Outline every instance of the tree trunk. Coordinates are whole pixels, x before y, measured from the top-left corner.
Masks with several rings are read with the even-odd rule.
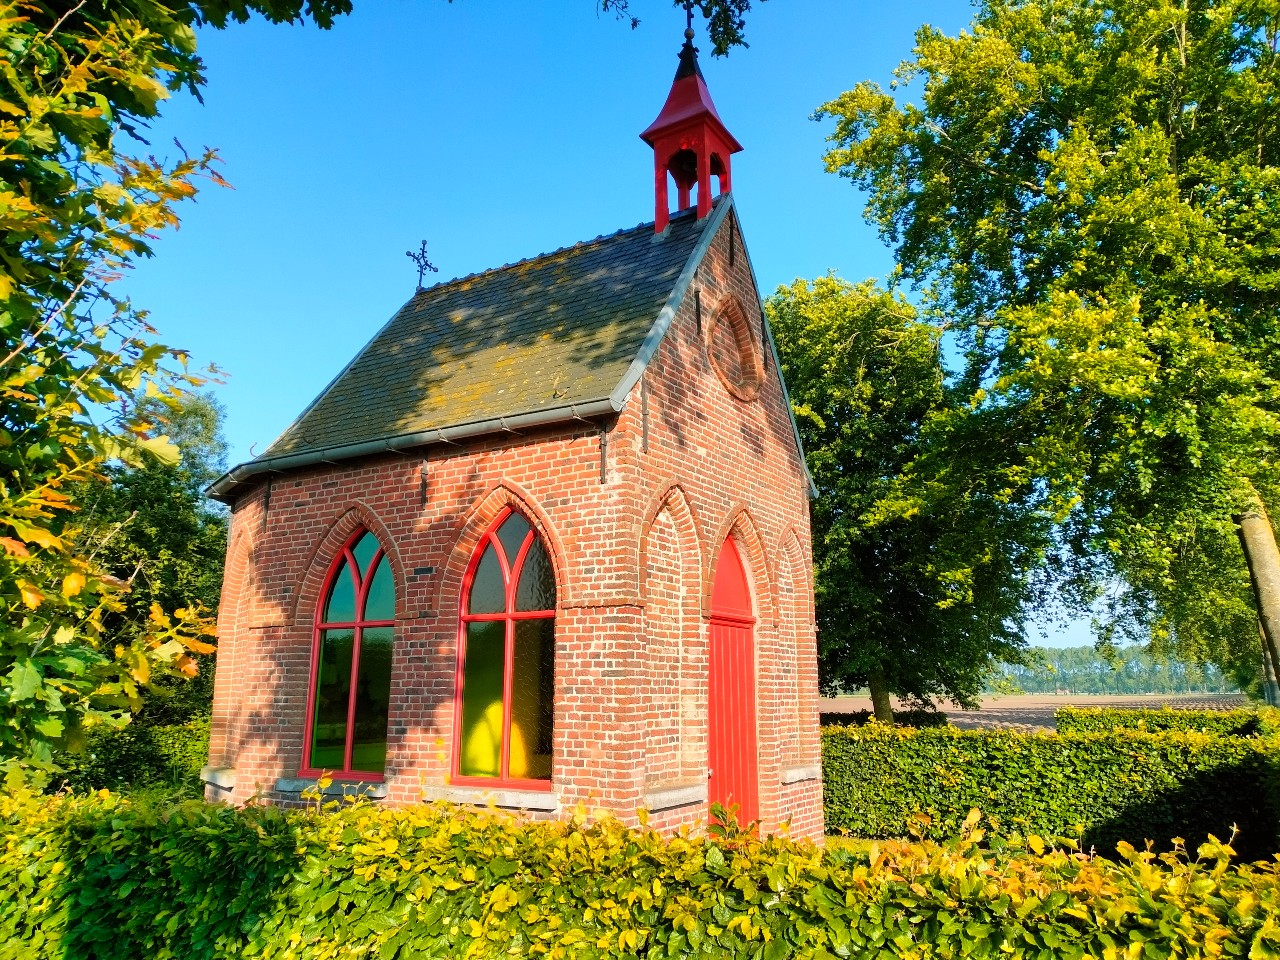
[[[894,721],[889,692],[882,669],[876,669],[867,677],[872,701],[875,720],[888,725],[893,725]]]
[[[1259,623],[1259,632],[1262,644],[1262,664],[1263,690],[1265,702],[1271,706],[1280,706],[1280,701],[1275,694],[1280,685],[1280,677],[1278,673],[1280,666],[1275,650],[1271,649],[1264,632]]]
[[[1260,496],[1250,487],[1253,503],[1236,518],[1241,544],[1250,573],[1258,612],[1264,658],[1271,663],[1271,670],[1264,670],[1264,697],[1268,703],[1275,703],[1280,697],[1280,691],[1276,679],[1277,651],[1280,647],[1280,553],[1272,525]]]

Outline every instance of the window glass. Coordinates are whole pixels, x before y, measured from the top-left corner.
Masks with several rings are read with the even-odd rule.
[[[393,620],[395,615],[394,610],[395,603],[393,575],[385,554],[379,562],[366,596],[364,615],[363,620]]]
[[[468,611],[473,614],[482,613],[500,613],[506,610],[504,581],[499,561],[491,543],[487,546],[473,578],[470,593]]]
[[[338,770],[344,769],[350,687],[350,674],[355,632],[350,629],[322,631],[317,672],[310,764],[313,769]]]
[[[362,580],[367,574],[370,564],[379,547],[377,539],[370,533],[366,531],[354,546],[352,551],[356,559],[359,570],[359,576]]]
[[[464,659],[459,773],[464,776],[495,777],[500,775],[503,721],[503,689],[506,625],[503,620],[467,623]]]
[[[550,780],[552,769],[556,590],[553,566],[542,539],[522,514],[510,512],[477,548],[479,554],[462,616],[461,689],[457,712],[457,750],[453,770],[458,777],[492,778],[501,781]],[[500,563],[504,555],[513,566],[504,572]],[[522,550],[528,551],[517,565]]]
[[[554,618],[515,621],[514,638],[509,776],[516,779],[549,779],[551,775],[552,736],[554,692]]]
[[[393,629],[389,627],[369,627],[362,630],[355,695],[355,722],[352,737],[352,752],[351,769],[364,772],[382,773],[385,767],[389,697],[390,691]]]
[[[395,589],[393,572],[385,556],[379,558],[380,544],[374,536],[365,530],[357,536],[354,544],[337,559],[322,613],[318,617],[315,639],[315,685],[311,693],[310,740],[305,746],[304,767],[311,771],[324,770],[343,777],[377,774],[385,771],[394,628],[376,623],[394,620]],[[361,578],[365,586],[364,604],[359,603]],[[360,577],[353,575],[358,566],[363,572]]]
[[[503,523],[499,529],[497,535],[503,547],[509,567],[514,567],[518,557],[520,549],[530,529],[530,525],[520,513],[513,512]]]
[[[322,623],[349,623],[355,621],[355,585],[352,578],[350,564],[344,559],[331,584],[329,596],[326,603]]]
[[[515,609],[522,612],[533,611],[554,610],[556,602],[556,588],[554,571],[540,537],[530,547],[520,572]]]

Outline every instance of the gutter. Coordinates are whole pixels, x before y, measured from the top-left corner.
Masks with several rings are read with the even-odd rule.
[[[320,464],[438,444],[447,444],[484,435],[508,432],[521,428],[538,427],[576,420],[586,420],[612,415],[621,411],[623,405],[611,398],[578,405],[574,404],[508,417],[503,417],[356,443],[324,447],[293,454],[262,458],[238,465],[214,481],[205,491],[208,497],[229,504],[236,497],[235,488],[265,474],[282,472]]]

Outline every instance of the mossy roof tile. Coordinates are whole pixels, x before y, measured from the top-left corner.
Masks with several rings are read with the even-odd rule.
[[[702,236],[701,225],[689,214],[672,219],[669,234],[656,241],[650,223],[523,261],[419,291],[259,459],[266,459],[605,400],[624,377]]]

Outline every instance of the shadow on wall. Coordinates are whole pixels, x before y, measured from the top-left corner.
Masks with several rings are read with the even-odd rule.
[[[712,430],[706,410],[708,400],[699,392],[705,384],[715,391],[728,390],[717,378],[705,346],[705,337],[719,326],[720,313],[732,309],[732,287],[730,271],[721,259],[713,255],[705,259],[682,305],[675,329],[669,332],[663,348],[671,352],[671,368],[663,378],[650,378],[652,404],[661,421],[681,452],[696,448],[698,432]],[[785,450],[796,443],[788,409],[780,397],[775,396],[770,381],[779,376],[769,343],[763,337],[764,321],[757,301],[740,303],[752,348],[757,354],[762,382],[758,397],[750,403],[772,405],[768,416],[744,416],[739,426],[738,442],[757,459],[763,458],[767,449],[765,433],[772,434],[773,443]],[[716,243],[721,246],[731,234],[741,257],[743,248],[740,230],[727,230],[727,220]],[[700,314],[701,329],[692,329],[696,318],[689,314]]]

